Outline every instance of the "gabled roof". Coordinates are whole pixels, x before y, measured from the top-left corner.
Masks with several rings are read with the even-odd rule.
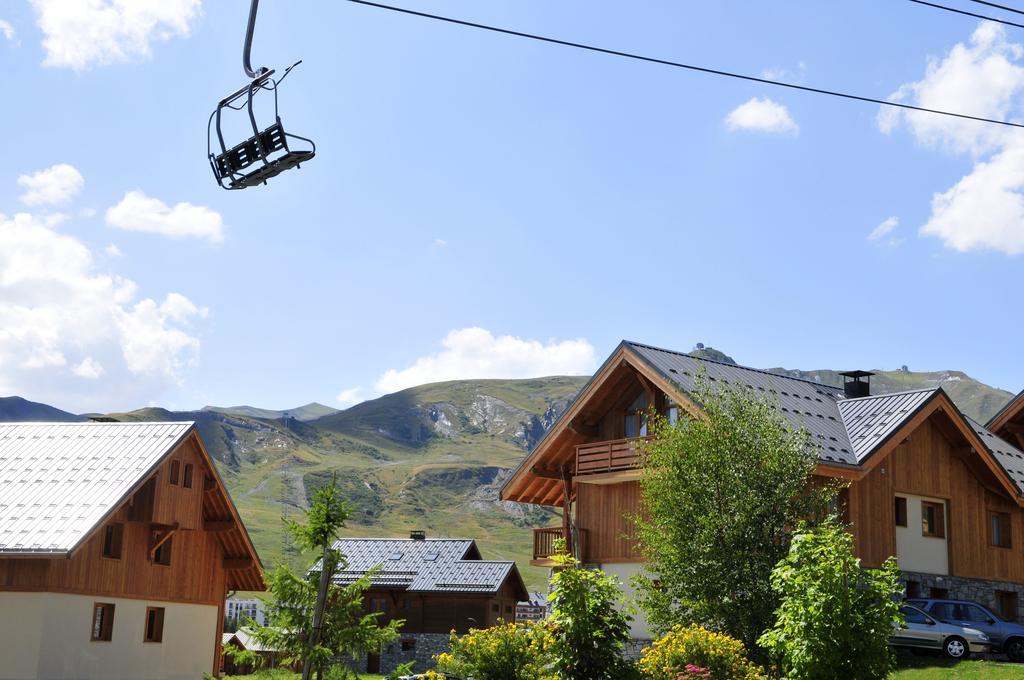
[[[184,438],[193,426],[190,422],[165,423],[24,423],[0,424],[0,554],[31,554],[54,555],[68,554],[82,542],[100,522],[122,502],[127,494],[152,471]]]
[[[265,646],[260,640],[253,635],[251,630],[243,626],[233,633],[224,633],[222,636],[222,644],[228,644],[233,638],[239,644],[242,649],[255,652],[272,653],[282,651]]]
[[[1024,494],[1024,452],[967,418],[941,388],[937,388],[848,399],[841,388],[790,376],[692,356],[686,353],[667,350],[624,340],[581,390],[577,397],[503,486],[501,498],[506,499],[506,491],[515,487],[532,489],[533,496],[548,504],[561,504],[554,496],[559,480],[551,479],[528,483],[521,481],[533,470],[582,403],[597,389],[597,381],[608,375],[615,361],[628,362],[651,380],[656,380],[669,395],[686,403],[702,379],[713,388],[717,385],[746,388],[776,404],[780,413],[793,427],[805,429],[817,450],[821,464],[834,470],[859,471],[874,453],[880,450],[919,413],[929,406],[942,407],[969,439],[977,437],[987,451],[978,453],[988,456],[996,471],[1001,468],[1005,485],[1019,501]]]
[[[1008,423],[1024,412],[1024,389],[1018,394],[1009,400],[989,421],[986,426],[990,431],[997,432]]]
[[[360,578],[373,568],[381,567],[372,580],[374,586],[422,593],[435,592],[496,594],[511,576],[523,595],[526,591],[514,562],[482,560],[474,541],[469,539],[341,539],[334,544],[334,548],[341,551],[347,560],[335,578],[338,583],[348,584]]]

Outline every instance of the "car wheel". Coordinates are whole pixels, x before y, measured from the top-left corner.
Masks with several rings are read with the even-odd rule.
[[[956,636],[951,636],[944,641],[943,652],[946,657],[957,660],[969,657],[969,648],[966,642],[963,638]]]
[[[1015,662],[1024,662],[1024,639],[1018,638],[1013,638],[1006,643],[1004,650],[1009,660]]]

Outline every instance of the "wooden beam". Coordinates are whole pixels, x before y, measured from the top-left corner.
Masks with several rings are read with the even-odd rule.
[[[570,421],[567,428],[584,437],[598,437],[600,433],[598,428],[595,424],[588,423],[578,418]]]
[[[1015,423],[1006,423],[1004,427],[1010,432],[1016,434],[1024,434],[1024,425],[1019,424]]]
[[[151,544],[149,550],[149,556],[151,560],[160,546],[170,539],[173,534],[180,528],[177,522],[172,525],[151,525],[154,527],[161,527],[155,530],[159,533],[159,538],[155,542],[151,540]]]
[[[203,525],[203,529],[208,532],[219,533],[228,532],[236,529],[237,527],[236,523],[231,520],[214,520],[212,521],[204,521]]]
[[[227,570],[242,570],[252,568],[254,565],[254,560],[250,557],[239,558],[237,557],[226,557],[223,561],[223,568]]]

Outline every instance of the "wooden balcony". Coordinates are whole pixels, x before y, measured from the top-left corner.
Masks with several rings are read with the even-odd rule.
[[[641,437],[583,444],[576,446],[575,465],[575,475],[591,475],[633,470],[639,467],[640,459],[640,446],[650,437]]]
[[[547,527],[534,529],[534,540],[532,564],[536,566],[550,566],[554,563],[551,558],[556,554],[555,544],[558,539],[564,539],[567,546],[571,546],[571,538],[568,531],[562,527]],[[586,545],[586,530],[577,530],[580,545],[578,550],[573,551],[578,558],[582,559]]]

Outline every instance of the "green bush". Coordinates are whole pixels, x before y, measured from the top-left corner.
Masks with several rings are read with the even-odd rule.
[[[685,627],[678,625],[643,651],[638,667],[652,680],[673,680],[690,677],[709,677],[715,680],[763,680],[767,677],[761,668],[747,659],[747,651],[743,643],[727,635],[710,631],[698,626]],[[710,675],[699,674],[702,669],[709,671]]]
[[[543,622],[526,622],[521,624],[503,623],[488,629],[474,630],[460,637],[453,632],[450,639],[450,650],[436,657],[438,671],[460,677],[471,677],[475,680],[555,680],[555,674],[550,670],[552,638],[549,627]]]

